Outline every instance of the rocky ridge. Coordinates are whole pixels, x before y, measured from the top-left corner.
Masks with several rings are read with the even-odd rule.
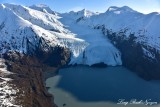
[[[44,72],[48,70],[47,69],[52,71],[53,72],[60,67],[64,65],[69,62],[70,55],[69,51],[67,49],[63,49],[59,47],[57,47],[55,51],[51,53],[47,53],[40,59],[36,56],[32,56],[11,51],[7,53],[3,54],[3,59],[1,59],[0,70],[0,77],[2,82],[0,85],[0,90],[1,94],[0,95],[1,99],[0,102],[2,106],[9,107],[44,107],[45,104],[45,107],[56,107],[56,106],[53,102],[53,97],[47,91],[45,87],[44,81]]]

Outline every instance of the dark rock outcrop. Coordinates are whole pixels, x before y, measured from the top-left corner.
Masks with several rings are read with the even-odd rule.
[[[97,63],[90,66],[92,67],[107,67],[108,65],[102,62],[101,63]]]
[[[67,64],[70,60],[70,55],[71,55],[69,50],[67,48],[59,47],[61,46],[57,46],[53,48],[51,47],[48,51],[42,50],[44,48],[38,48],[35,53],[35,55],[41,62],[46,64],[50,66],[52,66],[59,67]]]
[[[147,80],[159,80],[160,78],[160,52],[154,48],[142,43],[136,42],[137,37],[133,34],[131,34],[127,37],[125,34],[125,32],[129,29],[122,30],[124,31],[114,32],[111,30],[106,29],[104,25],[100,25],[95,27],[93,28],[95,29],[101,29],[104,35],[108,37],[111,41],[120,51],[122,55],[122,59],[123,65],[124,66],[132,71],[136,72],[139,76]],[[144,49],[148,51],[148,52],[154,55],[154,58],[148,55],[144,51]]]

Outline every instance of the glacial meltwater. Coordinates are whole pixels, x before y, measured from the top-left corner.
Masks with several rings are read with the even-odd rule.
[[[59,107],[125,107],[149,107],[147,106],[156,107],[160,107],[160,81],[146,81],[142,79],[132,72],[123,67],[112,67],[100,68],[84,66],[73,66],[75,67],[64,68],[59,70],[58,74],[51,77],[46,80],[46,87],[49,87],[48,91],[54,96],[54,101],[57,105]]]

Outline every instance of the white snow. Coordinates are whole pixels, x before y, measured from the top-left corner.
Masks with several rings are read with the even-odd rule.
[[[152,53],[148,50],[144,48],[143,49],[144,55],[145,55],[153,59],[155,59],[155,57],[154,53]]]
[[[49,41],[48,44],[52,46],[54,46],[58,44],[59,43],[58,41],[55,33],[57,32],[57,34],[61,35],[65,35],[67,31],[68,30],[64,29],[62,24],[57,20],[57,16],[52,15],[50,14],[46,14],[42,12],[36,10],[30,9],[26,7],[18,5],[6,4],[2,4],[2,6],[0,6],[0,15],[1,19],[0,20],[0,37],[1,35],[0,44],[0,52],[3,53],[9,50],[15,50],[26,53],[27,50],[26,43],[27,38],[34,46],[34,47],[38,44],[38,40],[42,37],[43,38],[47,41]],[[28,19],[32,19],[32,21],[31,21]],[[51,32],[55,32],[54,34]]]
[[[33,5],[28,7],[31,8],[35,10],[36,10],[47,13],[54,14],[58,14],[49,8],[51,7],[46,6],[48,5],[42,4],[38,4],[40,5]]]
[[[70,19],[75,20],[76,20],[80,18],[90,18],[92,16],[97,15],[100,13],[95,13],[90,11],[86,9],[83,9],[83,10],[76,12],[72,11],[68,13],[64,13],[61,15],[65,16],[69,16]],[[69,19],[68,21],[70,21]]]
[[[39,11],[23,6],[19,5],[7,4],[3,4],[6,6],[16,13],[19,16],[23,18],[23,19],[28,21],[35,25],[39,26],[47,30],[55,30],[61,32],[66,32],[64,28],[63,30],[63,26],[58,20],[57,21],[58,17],[57,15],[49,14]]]

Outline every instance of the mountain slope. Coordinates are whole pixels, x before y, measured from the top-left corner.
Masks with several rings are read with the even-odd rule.
[[[56,15],[57,13],[54,11],[49,8],[51,7],[47,7],[49,6],[42,4],[38,4],[40,5],[35,5],[29,6],[29,8],[43,12],[52,14]]]
[[[4,53],[11,50],[17,51],[23,53],[33,54],[36,50],[37,48],[41,48],[42,50],[47,51],[52,47],[59,45],[62,47],[66,47],[70,48],[73,53],[73,57],[76,54],[80,54],[78,53],[84,50],[80,47],[85,47],[87,43],[80,39],[76,38],[74,38],[72,34],[67,34],[68,30],[64,28],[62,24],[58,21],[58,17],[52,14],[48,14],[22,6],[18,5],[6,4],[1,4],[0,9],[1,13],[0,11],[1,20],[0,18],[1,27],[0,34],[2,39],[0,41],[0,53]],[[76,49],[74,48],[75,46],[80,48]],[[71,45],[71,44],[76,44],[72,46]]]
[[[127,38],[130,34],[134,34],[137,38],[138,37],[136,41],[146,43],[146,45],[148,45],[159,50],[160,50],[160,37],[159,39],[160,29],[159,31],[158,26],[160,23],[160,14],[155,12],[156,13],[144,14],[140,13],[126,6],[122,7],[118,7],[112,6],[104,13],[102,13],[98,15],[93,16],[84,20],[80,20],[78,23],[78,24],[87,25],[93,27],[104,26],[104,28],[113,32],[119,33],[123,31]]]
[[[160,71],[159,73],[160,65],[160,32],[159,28],[160,22],[160,13],[155,12],[148,14],[143,14],[136,11],[126,6],[120,7],[112,6],[104,13],[90,15],[89,17],[82,12],[81,11],[73,14],[74,13],[69,13],[61,14],[62,18],[61,21],[66,25],[68,25],[70,30],[77,32],[77,30],[75,30],[75,26],[79,26],[78,30],[79,29],[82,29],[79,34],[78,38],[80,38],[84,39],[88,42],[90,43],[90,39],[93,43],[95,37],[96,40],[99,40],[100,38],[104,38],[109,39],[112,44],[118,48],[121,53],[121,58],[124,66],[130,69],[135,72],[140,76],[148,80],[151,79],[160,79]],[[93,35],[98,33],[95,33],[89,36],[84,37],[83,33],[81,32],[84,32],[89,28],[93,30],[92,32],[100,31],[103,35],[99,34],[98,39]],[[102,43],[104,42],[100,41],[95,44],[104,44]],[[101,51],[106,49],[110,49],[105,47],[101,49]],[[109,44],[105,41],[105,45]],[[100,56],[103,56],[101,52]],[[98,49],[98,53],[100,53]],[[112,52],[112,50],[109,51]]]

